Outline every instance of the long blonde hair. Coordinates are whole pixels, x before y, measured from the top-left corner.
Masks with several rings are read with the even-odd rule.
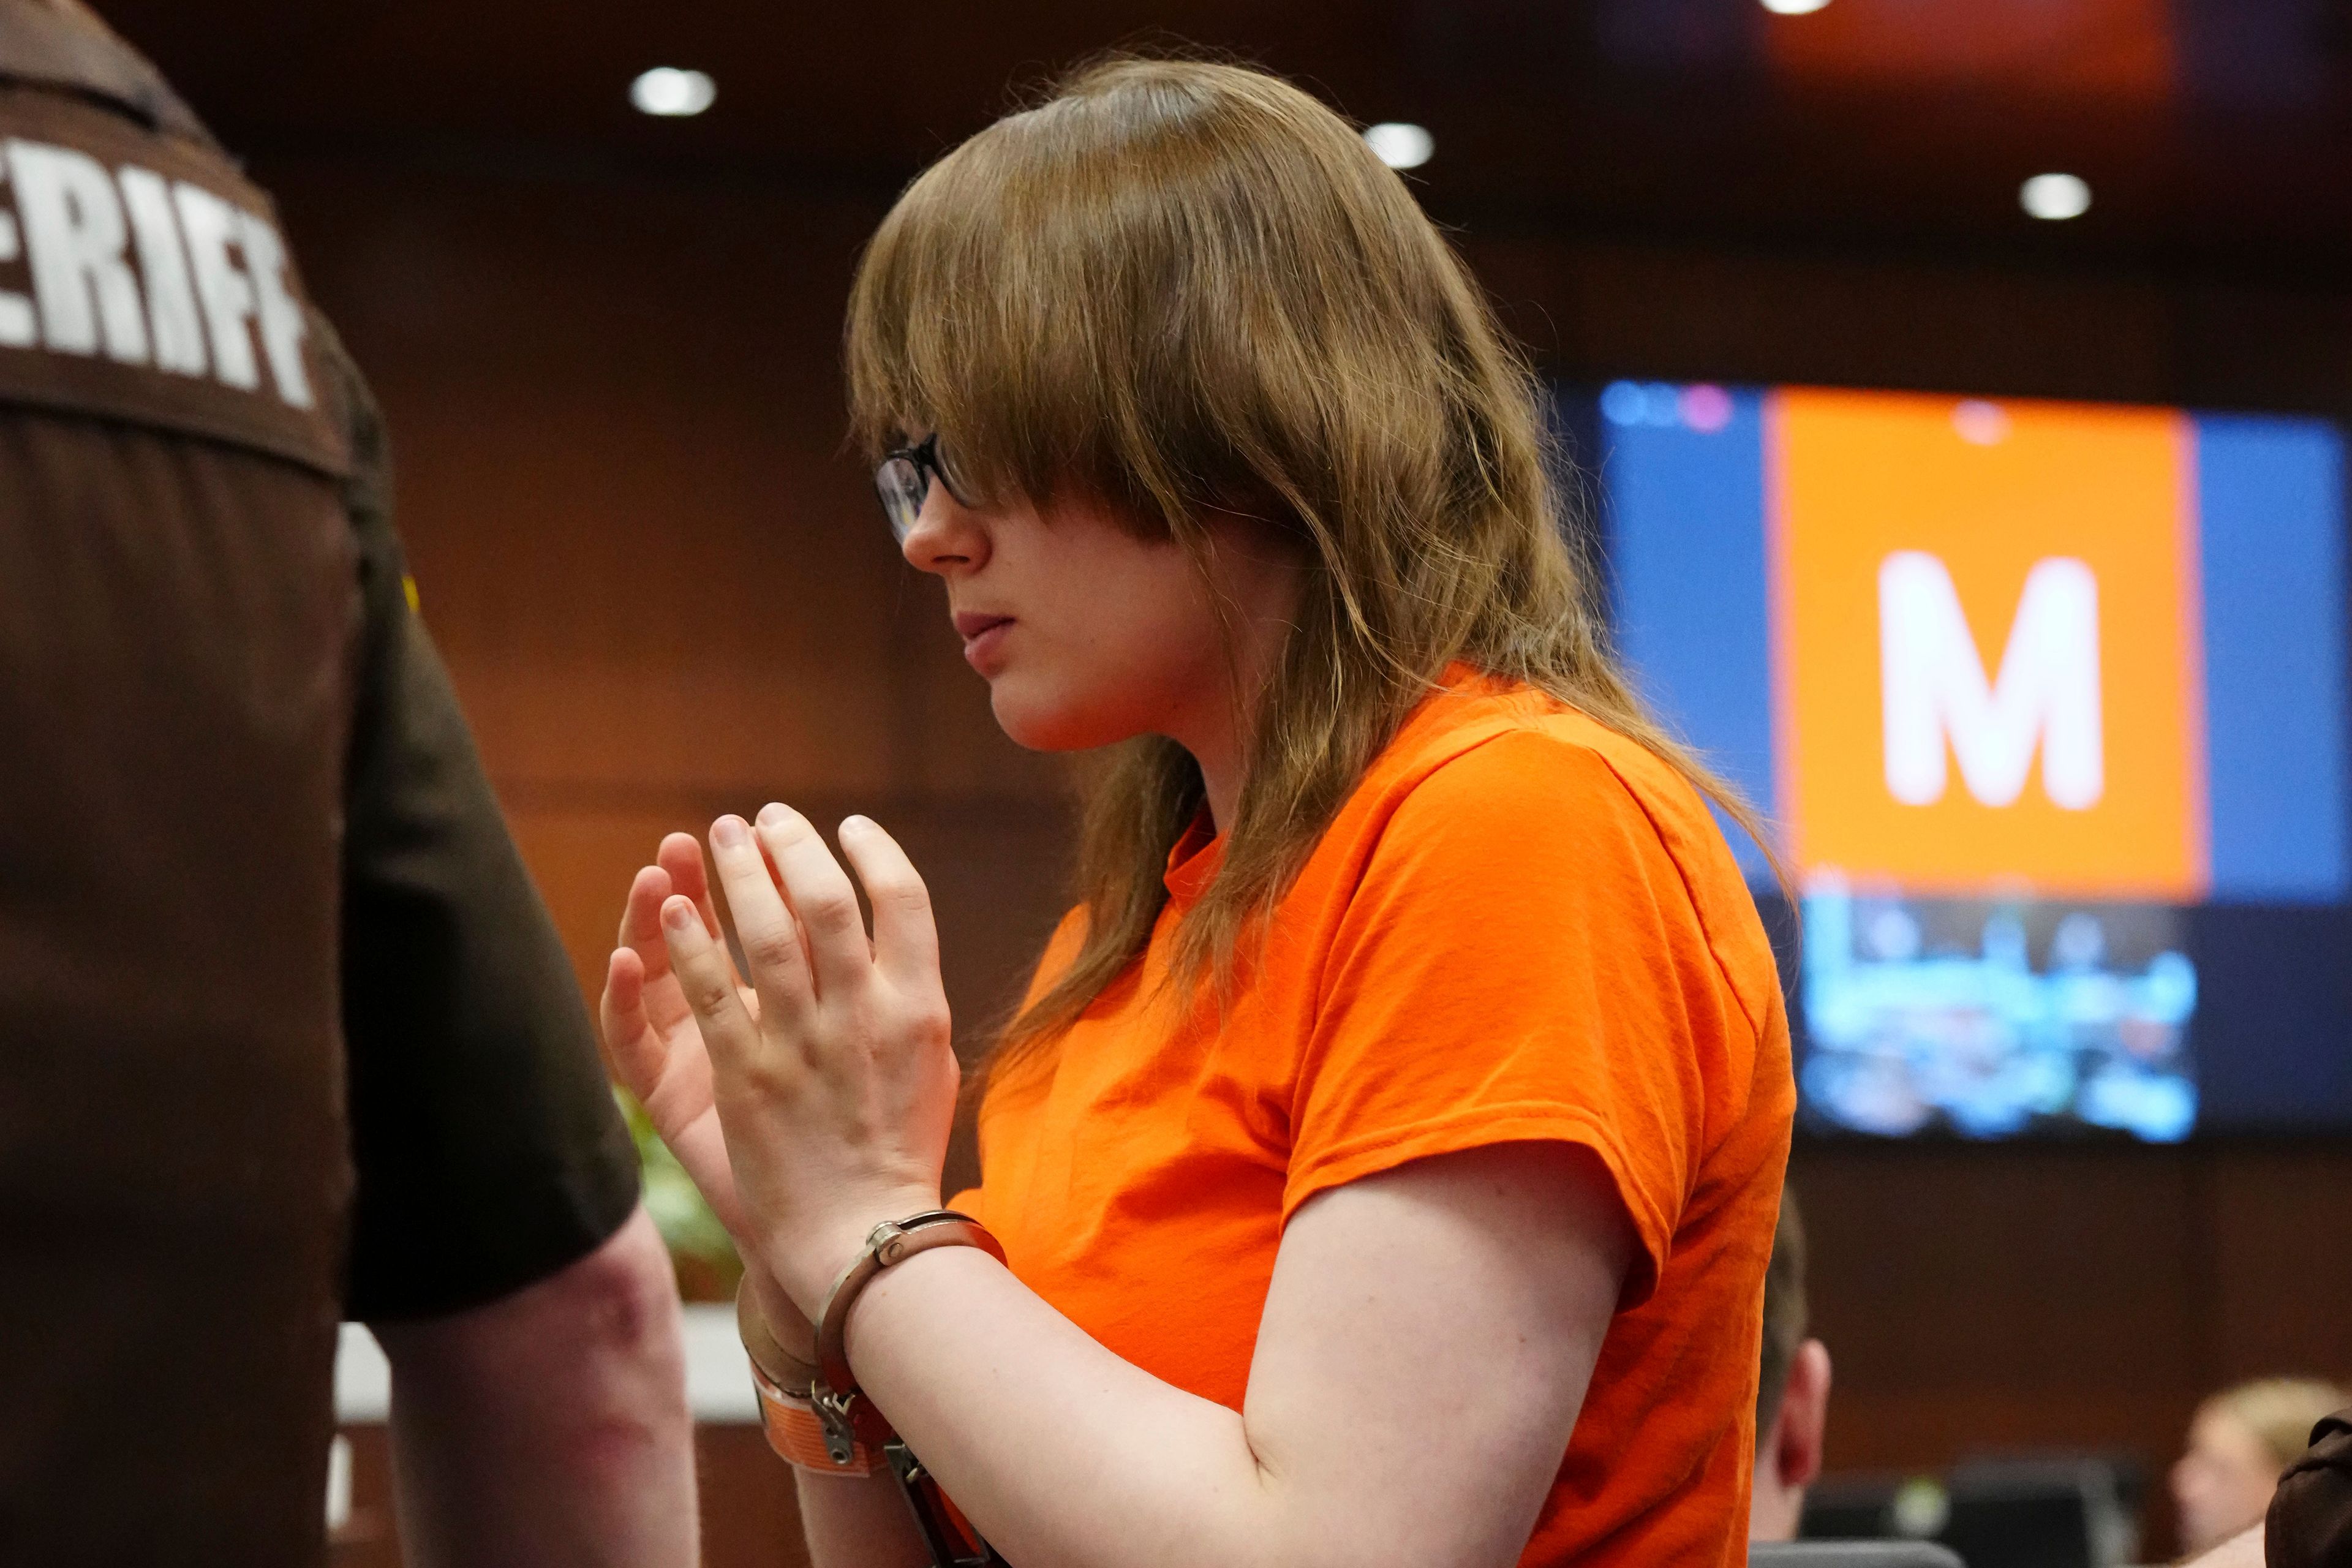
[[[1174,974],[1230,977],[1243,938],[1277,902],[1368,766],[1454,660],[1538,688],[1658,753],[1761,839],[1754,812],[1644,711],[1608,647],[1591,574],[1563,526],[1540,388],[1456,256],[1404,185],[1338,114],[1281,79],[1232,64],[1117,57],[1081,68],[1039,106],[1001,120],[942,157],[907,189],[870,242],[853,289],[845,341],[854,431],[875,454],[918,430],[940,431],[964,485],[1043,502],[1066,486],[1102,500],[1141,533],[1171,538],[1202,561],[1208,511],[1247,511],[1296,536],[1312,564],[1295,628],[1256,710],[1245,783],[1217,877],[1179,928]],[[1085,929],[1073,962],[1004,1031],[998,1064],[1055,1038],[1143,952],[1164,900],[1164,858],[1204,800],[1199,768],[1174,742],[1150,736],[1115,746],[1086,786],[1077,882]]]

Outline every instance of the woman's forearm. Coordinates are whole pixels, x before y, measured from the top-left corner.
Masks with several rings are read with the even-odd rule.
[[[1251,1448],[1238,1414],[1164,1384],[1105,1351],[982,1252],[943,1247],[885,1272],[868,1289],[851,1319],[850,1354],[865,1386],[970,1519],[1007,1560],[1024,1568],[1204,1568],[1308,1561],[1287,1549],[1279,1496]]]
[[[878,1274],[850,1316],[848,1353],[866,1390],[973,1523],[1017,1568],[1507,1568],[1518,1559],[1555,1480],[1627,1270],[1632,1232],[1578,1150],[1557,1144],[1511,1144],[1423,1160],[1313,1197],[1291,1217],[1258,1321],[1244,1414],[1172,1386],[1099,1344],[981,1250],[942,1247]]]

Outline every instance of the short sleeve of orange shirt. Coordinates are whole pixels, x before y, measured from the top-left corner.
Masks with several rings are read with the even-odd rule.
[[[1002,1073],[982,1110],[983,1188],[957,1201],[976,1205],[1004,1241],[1015,1274],[1118,1354],[1187,1390],[1241,1409],[1256,1328],[1285,1222],[1317,1193],[1420,1159],[1509,1141],[1561,1141],[1591,1150],[1613,1184],[1640,1246],[1560,1471],[1523,1561],[1528,1564],[1742,1562],[1762,1294],[1793,1105],[1785,1022],[1771,951],[1737,867],[1698,795],[1654,754],[1537,694],[1457,671],[1377,760],[1277,910],[1262,951],[1225,1004],[1165,984],[1166,945],[1184,910],[1213,875],[1220,846],[1198,829],[1171,854],[1169,906],[1140,964],[1106,992],[1045,1058]],[[1066,925],[1040,978],[1066,961],[1075,931]]]
[[[1590,1147],[1612,1177],[1642,1247],[1626,1299],[1646,1300],[1666,1262],[1704,1146],[1711,1110],[1703,1051],[1654,1048],[1689,1036],[1694,996],[1716,990],[1712,955],[1692,920],[1676,867],[1638,805],[1597,753],[1530,731],[1499,737],[1441,768],[1402,802],[1372,855],[1328,954],[1321,1005],[1299,1068],[1286,1212],[1319,1191],[1422,1157],[1514,1140],[1558,1140]]]

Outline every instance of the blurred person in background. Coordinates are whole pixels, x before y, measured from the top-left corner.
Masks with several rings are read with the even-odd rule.
[[[2210,1550],[2263,1520],[2284,1471],[2305,1455],[2317,1424],[2352,1401],[2344,1390],[2319,1379],[2272,1378],[2241,1384],[2206,1399],[2192,1418],[2186,1451],[2170,1470],[2169,1485],[2179,1512],[2181,1548],[2191,1554]]]
[[[2309,1446],[2279,1479],[2263,1521],[2193,1561],[2188,1568],[2352,1568],[2352,1406],[2324,1417],[2311,1431]]]
[[[356,375],[305,300],[269,205],[150,66],[71,0],[0,0],[0,1553],[8,1563],[312,1568],[325,1558],[324,1501],[339,1319],[373,1323],[391,1362],[399,1512],[410,1564],[689,1564],[696,1510],[675,1289],[567,963],[507,834],[445,675],[413,610],[389,512],[381,431]]]
[[[1821,1472],[1832,1365],[1826,1345],[1810,1335],[1806,1237],[1794,1190],[1784,1185],[1770,1260],[1765,1275],[1755,1470],[1751,1494],[1749,1540],[1781,1542],[1797,1538],[1807,1489]]]
[[[1646,715],[1612,657],[1549,477],[1542,393],[1408,186],[1329,109],[1275,77],[1226,65],[1120,59],[964,142],[911,185],[868,247],[853,293],[847,343],[854,416],[906,559],[945,581],[950,611],[1005,731],[1037,750],[1109,749],[1089,797],[1080,890],[990,1069],[981,1115],[982,1184],[941,1213],[940,1167],[959,1079],[924,883],[882,827],[853,816],[839,837],[874,911],[807,819],[781,805],[711,825],[711,871],[679,835],[634,884],[604,1004],[607,1049],[764,1279],[771,1436],[796,1466],[812,1556],[823,1568],[919,1563],[954,1546],[922,1535],[893,1481],[912,1455],[1006,1560],[1024,1564],[1734,1564],[1745,1560],[1762,1290],[1794,1109],[1786,1022],[1770,946],[1706,798],[1754,817]],[[732,973],[707,882],[723,890],[747,969]]]

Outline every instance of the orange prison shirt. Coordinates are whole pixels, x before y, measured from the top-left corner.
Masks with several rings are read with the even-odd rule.
[[[1160,988],[1175,923],[1213,877],[1222,847],[1199,826],[1171,852],[1168,902],[1145,954],[1037,1064],[998,1075],[982,1111],[982,1187],[958,1196],[1002,1238],[1015,1275],[1104,1345],[1159,1378],[1239,1411],[1283,1225],[1313,1194],[1416,1159],[1497,1142],[1555,1139],[1589,1148],[1606,1169],[1640,1242],[1630,1277],[1524,1564],[1744,1563],[1764,1272],[1773,1233],[1795,1100],[1777,966],[1742,876],[1701,797],[1654,753],[1546,698],[1456,668],[1369,770],[1286,897],[1222,1019],[1213,999]],[[1038,985],[1066,963],[1076,939],[1075,916],[1049,945]]]

